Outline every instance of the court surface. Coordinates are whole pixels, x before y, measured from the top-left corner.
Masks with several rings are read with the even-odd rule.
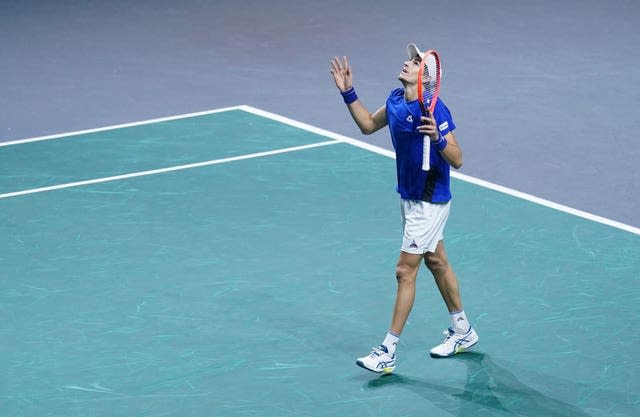
[[[393,159],[386,151],[245,106],[185,116],[0,145],[0,376],[0,416],[515,416],[640,416],[640,337],[635,330],[640,323],[640,231],[459,176],[452,179],[453,205],[445,236],[451,262],[460,279],[466,310],[481,338],[475,351],[439,361],[428,357],[428,349],[441,341],[449,317],[425,268],[421,271],[415,308],[401,340],[396,371],[392,376],[379,376],[356,367],[353,361],[379,342],[387,330],[395,293],[394,269],[400,243],[400,218]]]

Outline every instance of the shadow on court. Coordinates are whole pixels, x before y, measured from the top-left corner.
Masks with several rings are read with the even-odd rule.
[[[404,387],[424,398],[439,408],[460,417],[505,415],[559,417],[590,417],[585,412],[575,406],[550,397],[523,383],[510,371],[496,364],[488,354],[469,352],[452,359],[443,359],[461,361],[467,366],[467,379],[464,387],[459,387],[438,384],[429,380],[403,376],[399,374],[386,375],[370,381],[364,386],[364,390],[374,390],[393,385]]]

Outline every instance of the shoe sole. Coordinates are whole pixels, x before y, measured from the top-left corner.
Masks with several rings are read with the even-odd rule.
[[[395,366],[391,367],[387,367],[380,370],[377,370],[371,369],[365,366],[363,362],[360,361],[356,361],[356,364],[362,368],[367,370],[371,372],[378,373],[388,374],[393,372],[395,368]]]
[[[473,344],[467,347],[462,348],[458,348],[453,352],[451,354],[445,355],[435,354],[431,352],[430,351],[430,356],[433,358],[443,358],[455,356],[456,354],[463,353],[474,347],[478,342],[478,340],[476,340]]]

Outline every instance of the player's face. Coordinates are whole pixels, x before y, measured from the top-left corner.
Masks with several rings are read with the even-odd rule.
[[[404,82],[413,84],[417,83],[419,69],[420,67],[421,61],[420,57],[417,56],[412,59],[404,62],[402,70],[398,77],[398,79]]]

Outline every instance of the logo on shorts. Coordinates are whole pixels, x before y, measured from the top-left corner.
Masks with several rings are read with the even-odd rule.
[[[409,247],[415,249],[419,248],[418,247],[418,246],[415,241],[416,240],[413,240]]]

